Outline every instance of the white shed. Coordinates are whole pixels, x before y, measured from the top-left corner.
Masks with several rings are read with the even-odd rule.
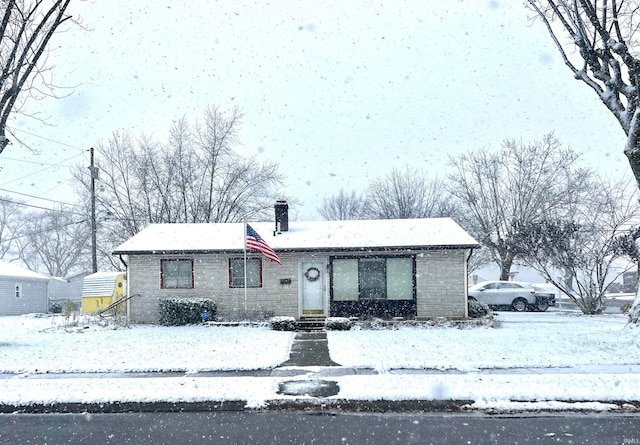
[[[0,262],[0,315],[19,315],[31,313],[46,313],[48,309],[48,285],[50,278],[46,276],[16,265],[10,263]]]

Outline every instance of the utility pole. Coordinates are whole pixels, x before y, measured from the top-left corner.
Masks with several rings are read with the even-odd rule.
[[[92,247],[92,265],[93,273],[96,273],[98,271],[97,262],[97,242],[96,237],[97,229],[96,224],[95,185],[95,181],[98,177],[98,168],[94,164],[94,149],[92,146],[90,149],[90,165],[89,167],[91,179],[91,225]]]

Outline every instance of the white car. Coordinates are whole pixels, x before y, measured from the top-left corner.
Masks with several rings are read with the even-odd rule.
[[[521,282],[509,281],[484,281],[476,284],[468,288],[468,300],[475,300],[486,304],[492,308],[496,308],[508,306],[515,311],[521,312],[529,309],[534,310],[546,310],[546,306],[540,305],[536,298],[536,291],[530,284]]]

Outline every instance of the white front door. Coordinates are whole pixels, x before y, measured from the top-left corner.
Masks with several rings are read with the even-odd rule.
[[[301,310],[301,316],[325,316],[325,283],[326,279],[325,266],[325,262],[318,260],[313,260],[309,261],[303,261],[300,265],[300,274]]]

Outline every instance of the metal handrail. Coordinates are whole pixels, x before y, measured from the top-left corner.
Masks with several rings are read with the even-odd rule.
[[[118,305],[123,303],[136,296],[141,296],[141,294],[134,294],[130,295],[124,296],[123,297],[115,301],[103,308],[101,308],[96,311],[96,315],[103,317],[105,313],[117,307]]]

